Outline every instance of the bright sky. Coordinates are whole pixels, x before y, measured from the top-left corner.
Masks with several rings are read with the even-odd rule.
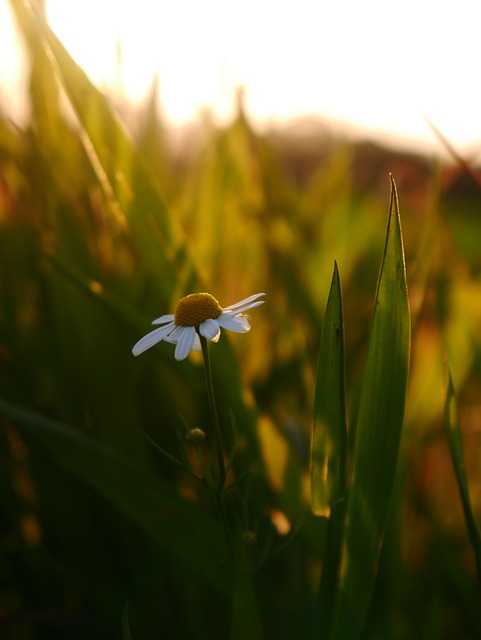
[[[439,145],[421,114],[427,115],[462,152],[481,151],[481,91],[479,83],[479,62],[481,58],[481,2],[477,0],[458,0],[454,3],[437,0],[290,0],[174,0],[46,0],[49,23],[75,59],[98,85],[124,91],[134,100],[140,100],[148,90],[153,74],[158,73],[163,114],[173,125],[192,121],[206,104],[222,122],[232,115],[236,88],[244,85],[247,114],[258,125],[305,116],[326,116],[346,124],[426,144],[437,149]],[[21,65],[8,13],[8,0],[0,0],[0,103],[19,113],[22,108],[18,81]],[[122,59],[121,80],[116,65],[117,40],[121,43]]]

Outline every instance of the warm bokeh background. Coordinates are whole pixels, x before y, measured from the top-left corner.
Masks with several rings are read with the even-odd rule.
[[[0,632],[10,639],[119,638],[123,604],[129,600],[134,638],[160,637],[151,630],[160,628],[168,638],[226,638],[230,607],[221,568],[210,560],[218,554],[219,534],[209,501],[150,446],[141,430],[175,453],[181,413],[194,426],[205,426],[207,415],[200,359],[175,363],[171,345],[164,344],[136,360],[131,355],[132,344],[148,330],[152,319],[171,310],[181,294],[208,289],[225,306],[260,290],[267,293],[266,305],[252,312],[252,330],[248,335],[224,337],[211,352],[223,416],[233,408],[241,432],[240,454],[253,468],[251,503],[243,524],[262,540],[254,555],[260,566],[257,589],[268,638],[289,638],[307,631],[325,534],[324,522],[309,515],[308,456],[319,339],[334,260],[339,264],[345,307],[347,394],[350,415],[354,417],[384,236],[389,194],[389,172],[395,177],[400,201],[412,318],[412,354],[407,410],[397,484],[366,638],[476,638],[481,632],[479,588],[443,427],[443,357],[448,358],[456,385],[471,498],[478,525],[481,511],[481,180],[475,161],[463,162],[433,133],[445,159],[386,149],[370,141],[340,136],[337,129],[306,120],[259,134],[239,93],[232,122],[221,126],[208,116],[181,138],[172,135],[159,115],[156,87],[138,107],[103,98],[64,54],[60,55],[63,90],[20,2],[15,2],[30,59],[28,117],[20,127],[0,115],[0,398],[16,408],[2,415],[0,450]],[[262,565],[264,551],[276,549],[298,525],[301,529],[292,543]]]
[[[198,119],[206,108],[219,125],[230,121],[235,115],[233,96],[239,87],[246,88],[245,103],[253,126],[262,130],[301,117],[320,117],[353,134],[367,134],[401,148],[415,148],[439,154],[443,151],[423,118],[428,116],[465,154],[479,154],[481,95],[474,81],[481,50],[477,29],[481,16],[478,0],[463,0],[454,6],[430,0],[406,0],[401,7],[392,0],[336,0],[299,0],[294,4],[287,2],[245,0],[241,9],[234,0],[179,0],[175,3],[140,0],[82,0],[35,0],[34,5],[43,7],[50,26],[94,83],[118,98],[139,104],[148,92],[154,73],[159,79],[163,120],[178,130]],[[9,0],[0,0],[0,103],[16,121],[28,118],[29,104],[26,97],[28,60],[22,53],[22,42],[16,36]]]

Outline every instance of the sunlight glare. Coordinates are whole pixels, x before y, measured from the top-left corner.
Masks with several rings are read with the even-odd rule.
[[[98,86],[138,103],[146,96],[155,73],[159,80],[162,113],[169,124],[180,125],[196,119],[207,106],[218,120],[224,122],[232,117],[237,89],[244,86],[246,111],[256,126],[308,116],[330,118],[343,125],[433,145],[437,144],[422,115],[428,116],[456,145],[467,146],[481,142],[481,94],[477,88],[477,61],[481,56],[481,41],[477,34],[481,10],[477,0],[460,0],[456,5],[408,0],[400,7],[392,2],[341,0],[329,3],[301,0],[297,3],[247,0],[241,5],[230,0],[181,0],[171,3],[142,0],[118,2],[111,0],[74,2],[70,0],[46,0],[48,22],[75,59]],[[19,56],[12,53],[12,39],[0,39],[0,60],[9,60],[17,74]],[[3,92],[15,94],[11,85],[2,80]]]
[[[26,84],[25,71],[25,62],[23,52],[13,27],[13,20],[10,9],[7,2],[0,0],[0,109],[8,112],[11,116],[15,115],[19,121],[23,120],[26,116],[27,107],[21,87]]]

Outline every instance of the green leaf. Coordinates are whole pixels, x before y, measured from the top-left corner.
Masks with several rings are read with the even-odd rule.
[[[0,399],[0,411],[13,420],[22,437],[44,451],[46,455],[52,456],[70,472],[75,474],[88,484],[130,518],[160,546],[164,553],[171,555],[179,561],[187,572],[192,571],[196,576],[221,593],[225,593],[227,578],[222,559],[223,544],[220,537],[220,530],[204,513],[193,505],[182,502],[167,484],[152,473],[135,465],[123,455],[98,441],[62,424]]]
[[[471,503],[465,465],[461,433],[455,392],[451,374],[449,367],[446,364],[446,377],[447,381],[446,388],[444,410],[444,424],[449,446],[452,461],[458,485],[469,537],[475,556],[478,579],[481,586],[481,537],[474,518]]]
[[[347,437],[345,403],[344,338],[344,326],[341,287],[337,264],[335,264],[331,287],[328,299],[322,332],[316,383],[311,454],[311,474],[312,508],[314,515],[329,515],[331,508],[344,497],[346,465],[346,441]]]
[[[344,328],[341,286],[337,263],[335,263],[322,331],[316,384],[311,454],[311,482],[312,510],[316,515],[329,516],[318,601],[319,624],[322,637],[328,637],[338,593],[339,579],[339,572],[345,511],[345,502],[347,436],[345,400]]]
[[[354,639],[360,636],[372,596],[395,476],[404,415],[410,351],[410,315],[406,283],[405,264],[398,202],[395,184],[391,177],[391,193],[386,241],[377,288],[365,371],[363,377],[357,427],[353,480],[350,495],[341,576],[340,597],[333,637]]]

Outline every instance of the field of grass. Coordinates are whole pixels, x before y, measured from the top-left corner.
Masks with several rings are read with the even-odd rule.
[[[29,124],[21,130],[0,115],[0,636],[8,640],[149,639],[426,639],[481,638],[481,186],[475,166],[414,157],[328,136],[293,136],[255,133],[241,107],[230,126],[219,128],[208,121],[183,147],[173,146],[154,108],[155,94],[140,112],[126,114],[95,88],[25,0],[10,0],[31,57]],[[189,293],[209,291],[224,307],[263,291],[266,303],[248,312],[252,329],[243,335],[223,330],[219,342],[176,362],[173,345],[164,341],[135,358],[131,349],[159,316],[174,312],[178,300]],[[206,352],[211,364],[218,433],[205,373]],[[200,428],[207,437],[199,444],[189,433]]]

